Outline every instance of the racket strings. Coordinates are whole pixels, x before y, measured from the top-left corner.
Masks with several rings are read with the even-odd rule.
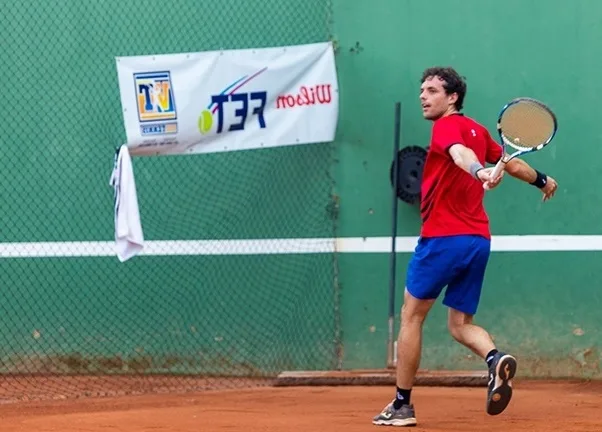
[[[555,122],[553,117],[550,112],[543,107],[535,103],[527,102],[521,102],[507,108],[500,120],[500,125],[503,137],[507,140],[508,145],[518,149],[531,149],[545,143],[552,137],[555,127]]]

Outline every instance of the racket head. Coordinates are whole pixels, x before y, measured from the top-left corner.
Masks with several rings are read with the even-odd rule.
[[[557,118],[554,113],[547,105],[540,101],[533,98],[521,97],[512,100],[503,107],[498,117],[497,128],[504,147],[508,146],[514,148],[519,153],[525,153],[540,150],[551,142],[557,132],[558,126]]]

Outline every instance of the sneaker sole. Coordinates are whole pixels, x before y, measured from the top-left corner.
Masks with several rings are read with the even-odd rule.
[[[508,405],[512,397],[512,380],[516,374],[517,366],[516,359],[510,355],[504,355],[499,361],[496,367],[496,378],[493,389],[488,396],[487,407],[487,413],[490,415],[497,415],[503,412]]]
[[[417,426],[417,422],[415,418],[408,418],[406,419],[401,419],[379,420],[374,420],[372,423],[375,425],[386,426],[409,427]]]

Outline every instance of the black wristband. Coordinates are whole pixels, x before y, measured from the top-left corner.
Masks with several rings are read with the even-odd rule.
[[[541,189],[542,188],[546,186],[547,182],[547,175],[538,171],[539,170],[535,170],[535,171],[537,175],[536,180],[530,184],[535,186]]]

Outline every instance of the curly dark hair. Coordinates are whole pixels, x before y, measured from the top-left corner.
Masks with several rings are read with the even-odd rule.
[[[451,67],[441,67],[440,66],[427,68],[422,74],[421,83],[423,83],[427,78],[438,77],[445,83],[443,86],[448,95],[455,93],[458,95],[457,100],[454,105],[458,111],[462,110],[467,88],[465,81],[465,77],[461,76]]]

